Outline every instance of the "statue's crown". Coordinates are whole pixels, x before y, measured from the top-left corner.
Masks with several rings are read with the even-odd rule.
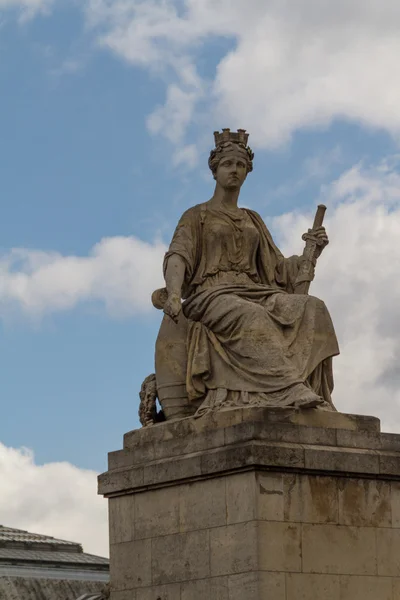
[[[243,129],[238,129],[237,132],[231,132],[229,128],[224,128],[226,129],[222,129],[222,133],[218,132],[219,131],[214,132],[215,145],[217,149],[219,146],[228,142],[234,143],[238,143],[242,144],[246,147],[248,142],[249,134]]]

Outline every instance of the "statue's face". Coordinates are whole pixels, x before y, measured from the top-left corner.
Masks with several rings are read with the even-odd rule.
[[[243,157],[232,154],[224,157],[220,160],[215,176],[216,181],[225,189],[236,189],[241,187],[247,176],[247,162]]]

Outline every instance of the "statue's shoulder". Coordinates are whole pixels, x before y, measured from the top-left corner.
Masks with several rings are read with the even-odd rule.
[[[205,203],[201,203],[189,208],[183,213],[181,217],[180,222],[184,221],[188,221],[200,219],[202,218],[206,210],[206,206]]]
[[[265,227],[265,224],[259,213],[253,210],[254,209],[245,208],[243,209],[252,219],[260,224]]]

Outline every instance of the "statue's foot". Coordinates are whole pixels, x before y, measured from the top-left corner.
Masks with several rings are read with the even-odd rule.
[[[294,403],[295,407],[300,409],[313,408],[324,405],[324,400],[313,391],[304,384],[299,384],[295,389],[296,395]]]

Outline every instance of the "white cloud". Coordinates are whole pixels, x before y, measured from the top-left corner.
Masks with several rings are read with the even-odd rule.
[[[13,311],[20,311],[26,315],[36,318],[46,313],[72,309],[80,302],[101,301],[112,316],[125,316],[151,310],[151,295],[154,289],[163,285],[162,270],[162,261],[165,248],[161,243],[150,244],[132,237],[113,237],[104,239],[97,244],[86,257],[70,256],[63,256],[57,253],[43,252],[24,249],[15,249],[0,257],[0,316],[7,317]]]
[[[279,0],[253,0],[248,3],[225,0],[86,0],[88,24],[97,29],[100,43],[127,61],[159,73],[165,79],[168,92],[165,109],[156,113],[159,131],[167,130],[172,117],[176,125],[183,94],[190,95],[190,111],[183,111],[179,127],[186,129],[200,109],[200,101],[214,126],[246,127],[252,134],[252,144],[261,147],[273,147],[286,142],[295,131],[307,127],[327,127],[335,119],[345,119],[370,127],[381,128],[398,137],[400,130],[400,85],[397,75],[397,58],[400,53],[400,5],[397,0],[370,2],[363,0],[301,0],[297,2],[283,2]],[[197,58],[213,38],[232,39],[232,49],[221,58],[211,82],[201,81],[196,69]],[[180,87],[182,93],[171,97],[170,84]],[[204,108],[206,91],[210,99]]]
[[[0,522],[4,525],[81,543],[86,552],[108,557],[108,538],[107,501],[97,495],[97,474],[91,471],[80,469],[68,463],[49,463],[42,465],[35,464],[33,453],[26,449],[9,448],[0,443],[0,477],[1,483],[0,506]]]
[[[326,224],[331,242],[318,262],[315,280],[309,292],[325,300],[334,321],[341,348],[341,356],[335,360],[335,377],[336,385],[334,399],[338,409],[344,412],[365,413],[381,417],[386,430],[400,430],[400,280],[399,276],[400,254],[400,177],[398,170],[399,157],[393,157],[373,168],[359,164],[343,174],[338,180],[324,188],[320,199],[328,205]],[[296,242],[312,223],[312,215],[292,213],[275,219],[274,225],[279,234],[282,249],[287,255],[300,250],[302,242]]]
[[[0,11],[7,9],[17,9],[20,13],[20,20],[24,21],[28,20],[34,16],[39,13],[47,13],[53,4],[54,0],[0,0]]]

